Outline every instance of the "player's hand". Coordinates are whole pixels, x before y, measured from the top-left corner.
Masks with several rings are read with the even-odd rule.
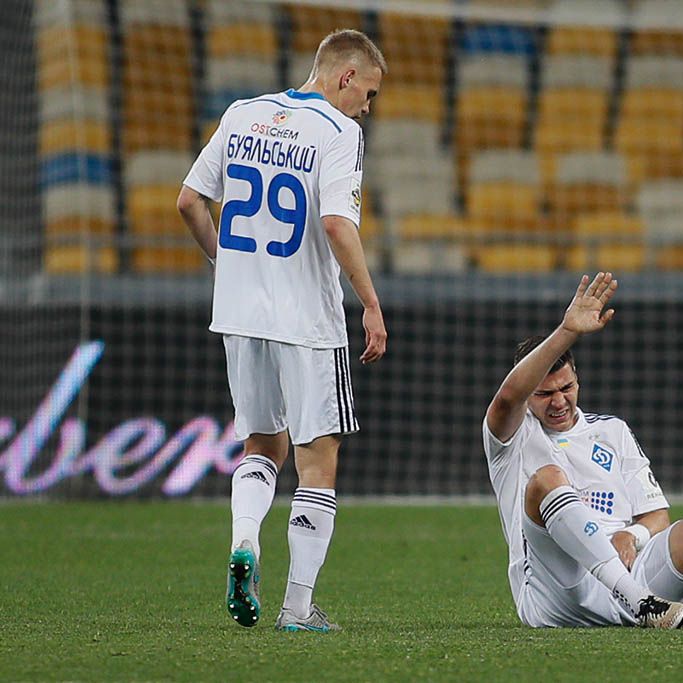
[[[626,531],[618,531],[612,536],[611,541],[617,551],[622,562],[630,572],[637,555],[636,542],[634,535]]]
[[[613,278],[610,272],[599,272],[589,285],[589,276],[583,275],[573,299],[565,313],[562,326],[566,330],[580,335],[601,330],[612,318],[614,314],[614,309],[603,310],[617,289],[617,280]]]
[[[375,362],[383,356],[386,350],[387,333],[385,327],[381,310],[378,306],[365,308],[363,315],[363,325],[365,332],[365,339],[366,347],[360,359],[363,364]]]

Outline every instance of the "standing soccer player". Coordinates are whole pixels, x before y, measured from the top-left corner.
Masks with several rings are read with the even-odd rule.
[[[547,338],[531,337],[518,346],[514,366],[501,385],[488,408],[483,427],[484,447],[509,551],[509,579],[519,616],[526,625],[541,627],[628,625],[668,629],[681,628],[683,619],[683,523],[670,524],[667,502],[650,468],[650,464],[625,421],[613,416],[583,413],[577,406],[579,383],[571,348],[581,335],[602,330],[614,314],[612,309],[602,312],[618,286],[610,273],[598,273],[592,282],[584,275],[560,325]]]
[[[301,88],[235,102],[225,111],[218,128],[186,176],[177,207],[199,245],[216,266],[211,330],[223,335],[230,389],[234,405],[236,438],[245,441],[245,456],[232,477],[232,547],[228,572],[227,607],[235,622],[252,627],[259,619],[259,531],[274,498],[277,475],[286,459],[291,438],[299,482],[293,498],[288,529],[290,567],[283,605],[275,626],[280,630],[325,632],[338,629],[312,601],[313,590],[332,537],[336,508],[335,483],[340,436],[358,431],[349,369],[348,343],[339,277],[341,268],[362,304],[366,346],[360,358],[364,364],[378,361],[385,352],[387,336],[380,305],[369,274],[359,236],[363,150],[363,132],[356,121],[368,113],[387,68],[383,55],[365,33],[344,29],[330,34],[319,45],[309,79]],[[222,202],[219,230],[215,230],[207,201]]]

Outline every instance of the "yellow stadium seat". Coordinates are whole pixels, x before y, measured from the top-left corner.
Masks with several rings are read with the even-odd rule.
[[[426,17],[388,12],[382,12],[379,16],[379,31],[381,48],[390,66],[389,79],[395,74],[397,79],[406,82],[443,86],[444,81],[450,30],[449,20],[445,18]]]
[[[535,146],[541,159],[549,159],[554,154],[574,150],[600,150],[603,145],[603,126],[601,121],[585,121],[578,118],[563,120],[546,120],[538,123],[535,133]],[[544,169],[549,172],[552,168],[552,164]]]
[[[102,88],[108,87],[110,78],[109,66],[105,55],[84,60],[58,59],[38,70],[38,86],[40,91],[44,92],[54,88],[66,87],[68,88],[80,85]]]
[[[191,129],[187,121],[183,122],[176,121],[173,116],[167,116],[166,120],[150,121],[126,122],[122,132],[123,147],[126,154],[146,149],[165,149],[183,151],[192,150],[192,134]]]
[[[670,55],[683,56],[683,31],[663,31],[659,30],[643,30],[635,32],[631,38],[630,49],[632,54],[637,55]]]
[[[131,257],[131,265],[134,271],[142,273],[161,273],[166,272],[179,274],[197,272],[206,268],[206,262],[201,253],[199,247],[138,247],[133,249]]]
[[[62,152],[72,152],[76,151],[103,154],[111,153],[112,148],[112,132],[108,124],[92,121],[55,120],[41,125],[39,150],[41,155],[55,154]]]
[[[517,147],[521,146],[527,111],[527,97],[525,92],[519,88],[496,87],[477,87],[461,91],[457,100],[456,129],[457,141],[456,148],[463,153],[466,149],[492,147]]]
[[[683,91],[666,88],[638,88],[624,91],[620,116],[625,119],[648,119],[653,118],[674,121],[681,125],[683,121]]]
[[[55,274],[77,273],[92,271],[107,273],[115,272],[118,267],[118,252],[113,246],[115,226],[112,222],[94,218],[68,217],[48,222],[46,226],[46,246],[44,254],[44,265],[47,272]],[[92,245],[85,244],[92,237]]]
[[[552,88],[543,90],[539,97],[539,120],[563,120],[577,118],[589,121],[598,120],[604,124],[608,109],[608,93],[594,88]]]
[[[44,29],[37,32],[38,61],[38,78],[39,90],[44,90],[61,86],[68,86],[78,83],[91,86],[108,87],[110,75],[108,60],[108,37],[105,29],[93,26],[77,25],[68,29],[61,25]]]
[[[642,238],[644,227],[642,219],[637,216],[618,212],[606,211],[596,213],[582,214],[576,217],[573,224],[573,230],[576,235],[582,238],[595,238],[599,241],[605,238],[625,238],[630,240]]]
[[[663,178],[683,178],[683,150],[673,150],[665,147],[652,150],[638,150],[634,152],[627,152],[626,156],[629,180],[632,184],[636,185],[642,181]]]
[[[646,252],[643,242],[644,226],[641,217],[617,212],[606,212],[579,215],[573,222],[573,234],[576,242],[564,252],[564,265],[567,269],[576,271],[599,270],[609,270],[617,272],[638,272],[646,266]]]
[[[181,185],[149,185],[133,187],[129,189],[127,206],[131,231],[137,234],[168,236],[189,236],[189,232],[176,209],[176,202],[180,186]]]
[[[136,235],[138,244],[132,249],[131,264],[134,270],[141,272],[191,272],[201,269],[205,264],[201,251],[194,241],[175,208],[180,185],[137,186],[128,192],[128,222],[129,230],[134,242]],[[175,243],[164,244],[166,239]]]
[[[442,88],[428,85],[398,85],[389,83],[382,87],[381,94],[371,106],[374,110],[377,118],[388,119],[407,118],[437,122],[443,121],[444,113],[444,101]]]
[[[453,240],[457,241],[471,239],[475,234],[475,224],[459,216],[452,214],[416,214],[403,218],[398,225],[397,232],[402,240]]]
[[[683,270],[683,246],[668,246],[665,248],[661,248],[656,250],[654,259],[656,268],[662,270]]]
[[[617,33],[610,29],[562,26],[555,26],[549,32],[547,43],[547,52],[552,55],[576,54],[609,57],[615,57],[617,50]]]
[[[468,216],[474,220],[480,222],[498,230],[521,229],[532,230],[538,228],[540,197],[540,188],[534,185],[529,185],[512,182],[488,182],[484,183],[471,183],[467,192],[467,206]]]
[[[119,261],[117,251],[112,248],[90,249],[84,246],[62,246],[60,247],[47,247],[44,256],[44,269],[51,274],[74,274],[93,271],[109,274],[117,272]]]
[[[237,55],[244,55],[265,57],[274,59],[277,55],[278,49],[278,42],[275,27],[269,24],[238,22],[233,24],[213,27],[209,29],[207,36],[207,50],[209,57],[214,58]]]
[[[638,272],[644,269],[646,265],[646,249],[641,245],[629,245],[616,243],[592,246],[583,244],[570,246],[565,252],[563,265],[568,270],[584,272],[598,270],[611,271],[616,273],[631,272]]]
[[[485,272],[501,273],[530,272],[534,273],[551,271],[556,268],[558,261],[558,252],[556,248],[551,246],[516,244],[499,244],[477,248],[475,257],[478,267]]]
[[[36,34],[38,65],[42,66],[62,56],[74,55],[78,58],[89,58],[95,55],[108,55],[108,36],[105,28],[91,25],[78,24],[71,26],[61,24],[40,29]]]
[[[547,196],[548,208],[553,219],[560,225],[568,226],[576,216],[582,213],[612,211],[616,212],[623,211],[629,200],[628,193],[623,188],[612,185],[606,185],[595,183],[576,183],[565,185],[554,185],[548,191]]]
[[[328,8],[309,7],[298,5],[286,5],[286,11],[292,23],[292,48],[298,52],[311,53],[315,52],[321,39],[335,29],[348,28],[362,30],[363,24],[361,13],[357,11]]]
[[[618,123],[614,139],[615,148],[626,155],[645,154],[649,153],[657,157],[661,152],[668,153],[683,152],[683,146],[682,123],[657,119],[622,120]]]

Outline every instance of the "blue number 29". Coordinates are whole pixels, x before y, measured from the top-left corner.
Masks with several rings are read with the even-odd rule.
[[[307,213],[307,202],[304,189],[300,181],[293,175],[286,173],[279,173],[270,182],[267,192],[267,206],[272,217],[279,222],[293,226],[292,234],[286,242],[270,241],[266,246],[267,253],[273,256],[288,257],[292,255],[300,248],[303,237]],[[219,243],[222,248],[252,253],[258,249],[256,239],[235,234],[231,231],[233,218],[237,216],[252,217],[260,210],[263,200],[263,181],[260,171],[253,167],[232,163],[227,166],[227,174],[229,178],[246,181],[251,187],[251,194],[247,200],[231,200],[225,203],[221,212],[219,235]],[[294,196],[294,208],[290,209],[282,206],[279,200],[280,192],[284,187]]]

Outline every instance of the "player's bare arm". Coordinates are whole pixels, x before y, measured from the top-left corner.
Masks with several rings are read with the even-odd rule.
[[[324,216],[322,219],[328,240],[335,257],[357,296],[364,308],[363,319],[366,347],[360,359],[364,364],[375,362],[383,356],[386,350],[387,334],[379,301],[368,270],[358,231],[351,220],[338,216]]]
[[[617,532],[612,536],[611,540],[625,566],[630,570],[636,558],[639,549],[637,541],[637,536],[628,528]],[[634,525],[644,526],[651,537],[670,526],[670,519],[668,510],[664,508],[646,513],[635,517],[633,521]]]
[[[217,244],[217,233],[209,207],[210,200],[187,186],[183,185],[177,201],[177,208],[196,241],[203,250],[209,259],[214,260],[216,256]]]
[[[614,309],[603,310],[617,289],[617,282],[610,273],[599,272],[590,284],[588,275],[583,276],[560,324],[548,338],[518,363],[510,372],[501,385],[488,408],[486,415],[488,427],[497,438],[504,442],[513,436],[523,421],[527,406],[527,401],[538,385],[542,382],[557,359],[574,344],[581,335],[601,330],[613,318]]]

